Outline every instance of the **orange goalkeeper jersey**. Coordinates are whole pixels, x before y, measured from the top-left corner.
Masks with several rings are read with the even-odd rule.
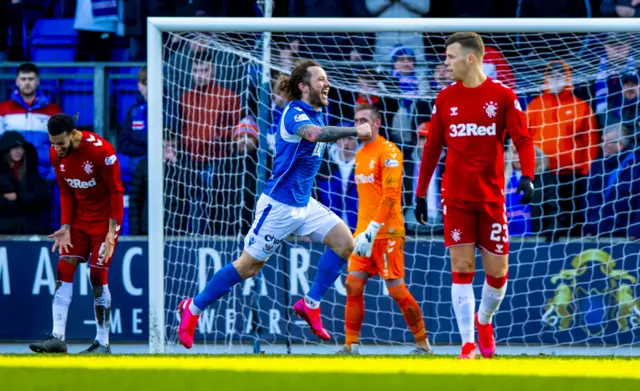
[[[355,175],[359,201],[357,226],[354,236],[366,230],[369,223],[373,220],[384,225],[380,229],[376,238],[405,237],[404,221],[402,213],[402,189],[403,155],[396,145],[379,136],[374,140],[361,148],[356,154]]]

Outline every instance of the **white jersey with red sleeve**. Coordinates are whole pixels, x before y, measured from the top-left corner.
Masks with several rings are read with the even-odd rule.
[[[527,127],[520,105],[514,92],[499,82],[488,77],[482,84],[474,88],[466,87],[459,81],[444,88],[437,96],[433,111],[429,136],[423,152],[416,196],[425,197],[427,188],[438,162],[443,146],[447,145],[447,151],[442,189],[442,198],[470,201],[504,202],[504,143],[506,132],[510,134],[519,153],[523,175],[533,179],[535,162],[533,142]]]
[[[88,226],[94,223],[115,219],[119,226],[122,221],[124,212],[123,207],[123,196],[124,190],[121,180],[120,166],[113,147],[108,141],[90,132],[82,132],[82,139],[78,146],[61,159],[52,146],[50,150],[50,159],[55,171],[58,184],[60,188],[61,208],[62,215],[61,224],[68,224]]]

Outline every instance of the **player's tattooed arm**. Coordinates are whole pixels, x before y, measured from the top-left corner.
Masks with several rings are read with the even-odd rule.
[[[61,230],[66,231],[68,231],[71,227],[71,225],[69,224],[65,224],[61,225]]]
[[[299,127],[297,131],[297,135],[312,142],[332,142],[346,137],[357,136],[357,129],[353,127],[323,126],[323,127],[310,124],[304,124]]]
[[[109,219],[109,233],[115,234],[117,230],[117,223],[115,219]]]

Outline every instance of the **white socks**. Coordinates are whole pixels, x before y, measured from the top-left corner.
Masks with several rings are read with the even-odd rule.
[[[102,285],[103,290],[100,296],[94,299],[94,305],[96,320],[96,329],[97,327],[96,340],[101,346],[109,346],[110,318],[111,297],[108,285]]]
[[[507,285],[506,280],[502,288],[495,288],[489,285],[485,279],[482,291],[482,296],[478,313],[478,322],[481,324],[488,324],[492,322],[492,317],[498,309],[505,296]]]
[[[308,296],[305,296],[304,299],[306,305],[311,309],[316,309],[320,307],[321,302],[313,299]]]
[[[194,315],[200,315],[202,311],[194,304],[193,300],[192,299],[189,305],[189,311]]]
[[[475,343],[474,322],[475,302],[475,298],[472,284],[462,284],[452,283],[452,303],[463,345],[466,343]]]
[[[53,336],[63,341],[65,340],[65,335],[68,311],[73,295],[73,283],[65,282],[61,282],[61,286],[55,291],[52,305],[53,319],[53,330],[52,332]]]

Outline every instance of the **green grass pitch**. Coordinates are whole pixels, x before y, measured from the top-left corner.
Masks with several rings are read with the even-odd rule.
[[[56,390],[117,391],[139,391],[148,390],[221,391],[244,390],[272,391],[294,390],[309,391],[313,390],[332,391],[340,389],[387,390],[514,390],[518,391],[537,390],[549,391],[554,390],[640,390],[640,358],[534,357],[502,357],[491,360],[461,361],[447,356],[413,357],[388,356],[382,357],[274,356],[147,356],[78,356],[14,355],[0,357],[0,388],[4,391]]]

